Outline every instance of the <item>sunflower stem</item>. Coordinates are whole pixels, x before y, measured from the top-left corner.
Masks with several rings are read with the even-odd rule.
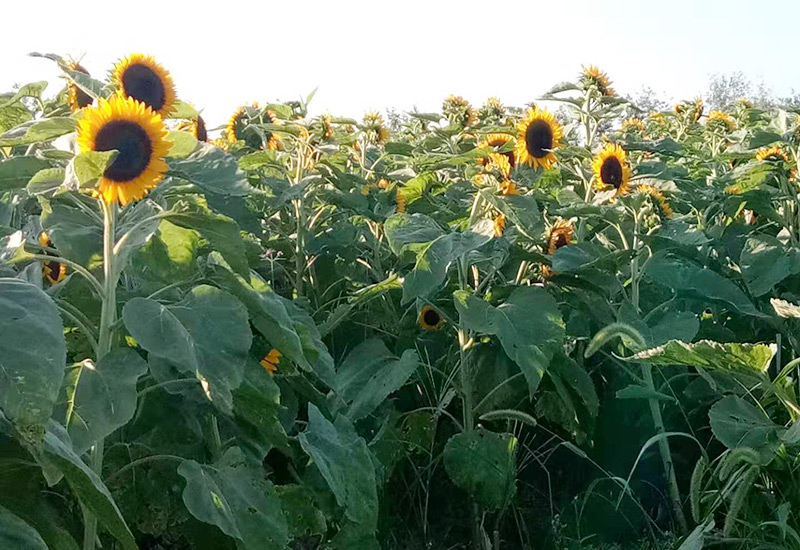
[[[100,202],[103,215],[104,232],[103,237],[103,267],[104,273],[103,298],[98,336],[97,362],[101,361],[111,350],[113,339],[113,328],[116,321],[117,312],[116,307],[116,290],[119,274],[114,263],[115,256],[114,247],[117,208],[116,203],[107,204],[102,198]],[[94,550],[97,537],[97,517],[85,510],[85,519],[83,545],[83,550]],[[94,446],[90,455],[90,466],[102,479],[102,472],[104,449],[104,440],[100,439]]]

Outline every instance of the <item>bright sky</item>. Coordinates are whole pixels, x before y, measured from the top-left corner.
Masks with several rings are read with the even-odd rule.
[[[40,0],[34,3],[14,2],[3,6],[3,47],[0,91],[10,91],[12,85],[39,80],[52,81],[46,93],[55,94],[62,85],[56,65],[48,60],[27,57],[29,51],[50,52],[79,58],[94,77],[103,77],[119,58],[136,51],[154,55],[173,75],[180,98],[201,108],[210,127],[221,125],[237,105],[253,101],[293,100],[319,87],[310,111],[359,118],[368,109],[435,110],[447,94],[460,94],[478,106],[492,94],[511,106],[534,100],[556,82],[574,78],[582,64],[595,64],[608,73],[619,93],[635,93],[645,84],[673,99],[692,97],[706,90],[709,74],[739,71],[783,95],[800,86],[800,75],[795,68],[796,34],[790,26],[800,18],[800,1],[778,0],[769,3],[739,0],[674,0],[659,2],[644,0],[491,0],[318,1],[225,0],[209,3],[162,0]]]

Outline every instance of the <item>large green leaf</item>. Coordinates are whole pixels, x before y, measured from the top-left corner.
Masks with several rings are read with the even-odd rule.
[[[137,550],[136,542],[110,493],[98,475],[82,461],[80,457],[72,450],[68,435],[62,426],[51,420],[48,425],[43,444],[34,450],[34,455],[43,469],[48,481],[52,485],[59,481],[62,475],[69,485],[72,492],[88,510],[98,518],[100,524],[113,536],[117,539],[125,550]]]
[[[773,423],[765,413],[738,396],[727,396],[716,403],[709,412],[710,425],[715,437],[730,449],[741,447],[749,447],[759,451],[764,451],[775,448],[780,444],[779,435],[783,431],[783,427]]]
[[[521,369],[528,383],[529,394],[532,398],[554,354],[560,347],[564,339],[564,325],[556,301],[545,289],[536,287],[520,287],[515,289],[504,303],[497,307],[467,292],[457,291],[454,295],[455,305],[465,326],[481,333],[496,335],[500,341],[506,353]]]
[[[125,305],[122,312],[125,326],[142,347],[151,354],[150,362],[163,361],[183,372],[207,381],[209,389],[209,398],[222,410],[228,412],[232,410],[231,390],[237,388],[241,382],[245,363],[252,339],[245,307],[227,292],[211,286],[203,285],[194,288],[186,298],[177,304],[166,306],[152,299],[134,298]]]
[[[659,366],[680,365],[714,369],[762,373],[766,371],[771,362],[776,350],[774,345],[735,343],[721,343],[708,340],[704,340],[694,343],[671,340],[663,345],[642,351],[625,359],[634,362],[643,363]]]
[[[510,194],[512,195],[498,196],[493,191],[485,190],[480,193],[487,202],[502,212],[510,222],[511,222],[527,237],[532,240],[539,240],[544,229],[544,220],[539,210],[537,202],[534,197],[526,195]]]
[[[430,243],[444,234],[443,229],[430,217],[420,214],[411,215],[403,213],[394,215],[386,220],[384,227],[387,240],[393,252],[398,256],[407,250],[417,250]]]
[[[57,118],[35,120],[29,121],[7,131],[0,136],[0,147],[14,146],[19,145],[26,145],[49,140],[74,131],[76,127],[76,123],[75,119],[67,117],[55,117]]]
[[[20,157],[14,157],[0,161],[0,192],[12,189],[21,188],[25,187],[33,176],[39,171],[50,167],[51,163],[45,160],[31,156],[22,156]]]
[[[239,168],[236,158],[224,152],[217,147],[202,142],[194,153],[183,159],[168,159],[169,173],[186,180],[209,192],[226,195],[244,196],[250,193],[251,189],[244,174]]]
[[[219,255],[213,254],[209,257],[214,281],[233,294],[246,306],[253,326],[284,356],[305,370],[315,372],[320,379],[330,387],[334,387],[333,361],[317,329],[309,315],[292,302],[275,293],[257,274],[251,273],[248,281],[232,271]]]
[[[282,410],[279,387],[270,374],[253,360],[245,364],[244,378],[239,387],[233,391],[233,397],[234,415],[243,432],[242,438],[257,452],[259,459],[263,459],[272,448],[276,447],[284,450],[288,449],[288,439],[281,423],[281,416]]]
[[[95,442],[104,438],[127,423],[134,416],[137,400],[136,385],[138,378],[147,372],[147,364],[136,352],[129,348],[119,348],[107,355],[95,365],[91,360],[86,360],[73,366],[68,375],[62,405],[64,423],[67,427],[75,452],[80,455],[87,451]]]
[[[276,490],[281,502],[281,506],[289,528],[289,536],[293,539],[308,536],[325,534],[327,530],[327,521],[324,513],[315,506],[313,490],[303,485],[288,484],[276,486]]]
[[[91,201],[78,195],[73,195],[71,200],[67,197],[58,197],[50,201],[43,201],[42,226],[48,233],[54,245],[62,256],[88,267],[96,267],[102,264],[103,225],[95,201]],[[82,207],[75,206],[78,202]]]
[[[500,434],[480,428],[472,431],[458,434],[450,438],[445,447],[443,455],[445,469],[455,484],[487,507],[494,509],[504,508],[516,494],[516,452],[518,444],[517,439],[511,434]]]
[[[19,550],[48,550],[48,547],[37,531],[27,523],[4,507],[0,506],[0,548]]]
[[[307,429],[298,436],[301,446],[311,457],[333,493],[339,505],[344,507],[347,518],[373,531],[377,525],[378,503],[375,472],[371,457],[365,441],[359,437],[350,421],[345,416],[339,416],[333,424],[327,420],[315,405],[309,403],[308,410],[309,421]]]
[[[655,282],[679,292],[691,293],[711,300],[724,303],[743,314],[759,317],[765,317],[762,313],[758,311],[746,295],[734,282],[711,270],[693,264],[682,258],[661,254],[657,254],[651,258],[647,264],[646,273]]]
[[[189,202],[183,199],[168,213],[168,218],[171,223],[184,228],[195,230],[207,240],[211,246],[221,254],[229,265],[241,276],[247,277],[250,271],[247,261],[244,242],[241,236],[238,224],[231,218],[211,211],[206,205],[199,201]]]
[[[216,526],[226,534],[242,542],[242,548],[250,550],[283,550],[288,543],[287,526],[281,507],[281,503],[272,484],[266,480],[260,466],[247,463],[238,447],[227,451],[218,464],[202,465],[193,460],[187,460],[178,467],[178,473],[187,481],[183,493],[183,501],[193,516],[202,521]]]
[[[350,352],[339,368],[336,374],[336,388],[341,398],[350,405],[346,414],[353,421],[359,420],[373,411],[393,392],[401,388],[419,365],[419,358],[414,350],[406,350],[400,358],[391,353],[380,339],[370,339],[361,343]]]
[[[34,285],[12,278],[0,278],[0,363],[0,407],[5,415],[20,426],[43,425],[51,415],[63,379],[66,359],[66,346],[63,334],[63,325],[56,306],[48,296]]]
[[[405,278],[403,290],[403,303],[419,297],[426,297],[441,285],[445,280],[449,266],[463,255],[489,242],[494,236],[493,222],[485,218],[469,229],[463,232],[454,232],[439,237],[419,250],[414,268]]]
[[[756,296],[761,296],[771,291],[774,286],[789,276],[800,273],[800,252],[795,248],[785,247],[777,238],[764,234],[759,234],[751,237],[746,241],[741,254],[740,265],[743,277],[750,291]]]

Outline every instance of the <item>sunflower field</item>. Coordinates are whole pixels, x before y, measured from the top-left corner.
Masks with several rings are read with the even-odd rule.
[[[130,54],[99,80],[78,62],[53,54],[33,54],[53,61],[64,74],[65,88],[46,97],[42,81],[0,95],[0,550],[224,550],[777,549],[800,549],[800,115],[790,109],[756,107],[744,97],[722,110],[707,109],[700,98],[650,113],[618,95],[605,73],[591,66],[521,109],[491,98],[479,109],[457,95],[445,99],[440,112],[349,118],[309,115],[307,100],[240,105],[224,127],[210,129],[166,69],[150,56]]]

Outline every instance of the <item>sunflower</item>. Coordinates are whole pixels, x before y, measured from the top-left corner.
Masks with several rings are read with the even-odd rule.
[[[477,115],[469,102],[460,96],[449,95],[444,101],[442,108],[443,113],[451,123],[464,127],[473,126],[477,121]]]
[[[787,163],[789,162],[788,156],[780,146],[774,146],[770,147],[766,147],[759,150],[756,154],[755,159],[758,161],[779,161],[781,160]]]
[[[382,190],[386,190],[390,187],[391,183],[390,181],[385,179],[386,178],[380,178],[378,182],[377,183],[378,188]]]
[[[570,221],[559,218],[551,227],[547,236],[547,254],[551,256],[559,249],[572,243],[573,237],[573,227]],[[553,273],[549,266],[543,264],[542,269],[542,274],[547,277]]]
[[[365,114],[363,118],[363,128],[366,133],[368,141],[377,145],[382,145],[388,142],[390,137],[390,133],[384,122],[382,115],[374,111],[370,111]]]
[[[664,118],[663,114],[657,111],[652,111],[648,114],[648,118],[653,122],[657,124],[665,124],[666,122],[665,118]]]
[[[630,118],[622,121],[622,125],[621,128],[624,133],[631,130],[637,130],[644,135],[645,131],[645,126],[642,120],[635,118]]]
[[[514,182],[510,180],[505,180],[500,183],[499,191],[501,195],[505,196],[510,195],[515,195],[519,193]]]
[[[735,102],[738,107],[745,109],[753,109],[754,105],[751,100],[745,97],[740,97]]]
[[[704,105],[702,97],[695,97],[693,108],[693,113],[694,121],[696,122],[703,116]]]
[[[327,114],[321,117],[321,121],[323,130],[323,136],[325,139],[329,139],[333,137],[333,132],[332,119],[331,115]]]
[[[636,187],[634,191],[636,194],[647,195],[651,196],[658,202],[659,206],[667,218],[672,218],[673,214],[673,211],[669,203],[660,190],[653,186],[648,184],[641,184]]]
[[[615,195],[622,195],[627,194],[630,171],[627,162],[627,155],[624,149],[618,145],[614,144],[607,144],[595,158],[592,164],[592,168],[596,179],[596,185],[599,190],[604,190],[612,186],[616,191]]]
[[[67,86],[67,102],[72,112],[76,112],[83,108],[92,104],[94,100],[92,96],[83,91],[73,80],[69,79]],[[81,73],[88,76],[89,72],[77,61],[71,60],[66,63],[66,69],[72,71]]]
[[[144,104],[130,97],[112,96],[109,100],[99,99],[96,106],[84,108],[82,118],[78,121],[77,144],[82,152],[118,150],[118,154],[98,181],[99,192],[107,203],[118,202],[123,205],[141,198],[159,183],[167,169],[164,159],[172,144],[166,139],[167,132],[160,115]]]
[[[514,151],[510,150],[497,153],[490,154],[488,158],[482,158],[478,159],[478,163],[483,166],[487,166],[493,163],[499,167],[504,168],[507,164],[507,171],[504,172],[504,175],[507,179],[515,165]],[[496,150],[506,148],[509,143],[513,143],[513,138],[506,134],[488,134],[479,138],[477,145],[483,148],[492,148]],[[505,157],[505,162],[498,161],[497,157]]]
[[[114,68],[112,78],[120,94],[133,98],[149,106],[164,118],[173,110],[176,100],[176,93],[173,81],[170,75],[153,57],[140,54],[132,54],[120,61]]]
[[[506,115],[506,109],[497,97],[489,97],[484,105],[479,109],[478,114],[479,119],[483,120],[492,119],[500,119]]]
[[[429,305],[425,305],[421,310],[418,317],[418,326],[424,330],[431,332],[438,331],[443,326],[445,321],[440,313],[436,309]]]
[[[611,97],[617,96],[614,89],[610,87],[611,83],[612,83],[605,72],[594,66],[587,67],[583,67],[583,70],[581,80],[584,86],[595,86],[602,96]]]
[[[202,117],[200,115],[195,119],[183,121],[178,125],[177,129],[181,131],[186,131],[193,135],[198,141],[208,142],[208,137],[205,123]]]
[[[535,107],[527,110],[526,117],[517,124],[518,137],[515,152],[516,163],[525,163],[535,168],[539,166],[545,169],[551,168],[557,160],[553,150],[557,148],[563,135],[562,128],[553,115],[547,111]]]
[[[714,126],[719,126],[724,125],[729,131],[736,130],[736,122],[727,113],[720,111],[711,111],[708,116],[707,124]]]
[[[403,194],[398,190],[396,193],[396,213],[405,213],[407,208],[407,199],[404,194]]]
[[[506,225],[506,217],[502,213],[497,215],[494,219],[493,225],[494,233],[495,237],[500,237],[503,235]]]
[[[276,371],[282,355],[278,350],[273,348],[269,352],[260,362],[260,365],[272,376]]]
[[[63,280],[66,276],[67,269],[65,264],[55,261],[45,261],[42,265],[42,273],[44,278],[49,281],[52,286]],[[42,247],[53,248],[53,245],[47,232],[43,231],[39,234],[38,239],[39,243]],[[45,255],[52,256],[52,254],[45,250]]]

